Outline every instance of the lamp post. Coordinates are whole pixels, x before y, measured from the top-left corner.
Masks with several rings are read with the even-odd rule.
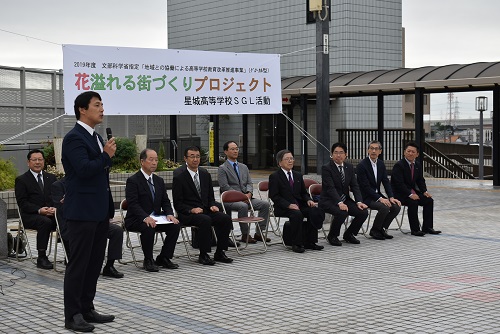
[[[488,108],[487,104],[488,100],[487,97],[483,96],[480,96],[476,97],[476,102],[475,106],[476,110],[480,112],[479,137],[479,168],[478,177],[481,181],[484,177],[484,173],[483,169],[484,165],[483,148],[483,112],[487,110]]]

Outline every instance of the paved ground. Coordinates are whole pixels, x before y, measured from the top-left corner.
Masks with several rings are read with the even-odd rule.
[[[381,333],[500,333],[500,188],[493,187],[491,181],[463,181],[428,179],[429,189],[436,199],[435,228],[443,230],[443,235],[416,237],[393,231],[394,239],[382,241],[361,238],[361,245],[345,244],[341,247],[332,247],[321,239],[324,250],[295,254],[280,245],[272,245],[265,254],[242,257],[232,252],[228,253],[236,259],[233,264],[218,264],[210,268],[188,261],[182,243],[176,248],[178,270],[162,270],[158,273],[148,273],[130,264],[116,267],[126,275],[123,279],[100,278],[96,300],[96,310],[116,315],[116,322],[96,326],[95,333]],[[0,333],[64,333],[62,294],[63,274],[39,269],[28,261],[21,262],[0,260]],[[124,257],[130,260],[130,251],[125,249]],[[254,174],[256,181],[266,175]],[[403,227],[409,229],[406,219]]]

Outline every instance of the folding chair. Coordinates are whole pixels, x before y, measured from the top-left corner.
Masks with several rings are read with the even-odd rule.
[[[31,250],[28,237],[25,230],[32,230],[37,231],[33,229],[26,229],[23,223],[20,211],[19,206],[17,206],[17,210],[19,218],[18,229],[17,227],[16,243],[15,256],[16,260],[20,261],[24,261],[29,257],[32,263],[36,265],[36,261],[37,257],[34,257]],[[22,241],[26,244],[25,251],[25,256],[19,256],[19,246]],[[52,247],[52,233],[50,233],[49,245],[49,249],[47,255],[50,256]]]
[[[308,188],[308,192],[311,198],[313,198],[320,195],[322,190],[322,185],[316,182],[317,183],[311,183],[311,184]],[[321,229],[323,233],[325,239],[327,239],[328,232],[324,229],[324,226],[322,226]],[[330,224],[333,219],[333,215],[332,218],[330,222]]]
[[[267,228],[265,232],[266,238],[270,226],[273,233],[281,239],[281,243],[287,248],[288,248],[285,244],[283,239],[282,232],[279,225],[280,221],[280,217],[277,217],[274,212],[274,205],[272,201],[268,195],[269,185],[269,181],[260,181],[258,184],[258,191],[260,199],[269,201],[269,220]]]
[[[397,230],[398,230],[404,234],[408,234],[412,232],[410,231],[403,231],[402,227],[405,216],[407,206],[406,205],[402,205],[403,209],[399,219],[398,218],[398,217],[395,218],[397,225],[398,226],[394,229]],[[421,229],[421,224],[419,221],[419,225]]]
[[[55,214],[56,228],[56,235],[57,239],[55,240],[60,240],[61,246],[63,251],[64,259],[67,263],[68,262],[68,258],[65,246],[62,237],[60,229],[60,227],[57,214],[57,208]],[[58,242],[56,241],[54,248],[54,256],[53,267],[54,271],[59,272],[64,272],[64,270],[58,270],[57,267],[57,263],[59,262],[63,262],[57,260],[57,256]]]
[[[240,217],[232,219],[233,222],[248,224],[249,229],[251,224],[255,224],[256,232],[261,235],[265,237],[266,236],[261,229],[259,223],[265,220],[264,218],[255,216],[255,212],[251,201],[248,201],[249,206],[249,210],[250,216],[244,217]],[[225,204],[230,203],[240,202],[244,202],[248,200],[248,197],[243,193],[239,191],[233,190],[229,190],[221,193],[221,200],[223,208],[224,213],[231,215],[231,211],[227,212],[226,209]],[[248,252],[244,253],[240,250],[246,249],[249,245],[247,237],[245,246],[240,248],[237,243],[234,233],[233,229],[231,229],[231,235],[235,244],[235,248],[239,255],[246,255],[258,253],[263,253],[267,251],[267,242],[261,242],[264,246],[264,250],[255,252]]]
[[[132,257],[132,261],[119,261],[123,264],[127,264],[133,262],[137,268],[142,268],[138,262],[135,255],[135,248],[141,248],[140,232],[136,232],[137,237],[138,241],[138,245],[133,246],[130,236],[130,232],[126,228],[125,224],[125,220],[126,212],[128,208],[128,203],[126,199],[123,199],[120,204],[120,210],[121,221],[122,227],[126,234],[126,247],[130,249]],[[163,242],[164,241],[164,237],[161,231],[156,232],[154,244],[156,245],[159,233]]]
[[[312,179],[304,178],[304,182],[306,189],[309,189],[311,185],[315,184],[319,184],[320,183]]]

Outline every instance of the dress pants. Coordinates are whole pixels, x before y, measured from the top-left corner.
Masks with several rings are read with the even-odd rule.
[[[366,219],[368,215],[368,210],[363,210],[359,209],[356,203],[351,199],[349,198],[344,201],[348,208],[348,211],[341,210],[337,204],[328,206],[322,206],[325,212],[329,213],[333,215],[333,219],[329,233],[329,237],[337,237],[339,236],[342,224],[344,223],[348,216],[353,216],[354,218],[351,223],[348,227],[345,232],[346,234],[350,233],[356,236],[362,225]]]
[[[110,223],[109,225],[108,236],[107,235],[108,241],[108,245],[107,260],[118,260],[122,258],[123,236],[123,229],[118,225]]]
[[[200,253],[211,253],[212,227],[214,228],[217,240],[217,251],[225,251],[228,249],[229,235],[232,228],[232,221],[230,216],[222,212],[212,212],[208,209],[204,209],[204,213],[200,214],[191,214],[187,215],[179,214],[179,222],[185,226],[193,226],[198,228],[199,244]]]
[[[153,253],[154,241],[156,232],[165,232],[166,236],[160,255],[168,259],[172,259],[180,230],[180,224],[159,224],[154,228],[150,227],[142,221],[135,221],[127,227],[128,231],[135,232],[140,232],[141,245],[145,259],[153,259]]]
[[[284,209],[280,207],[276,207],[274,208],[276,216],[284,217],[288,217],[291,225],[292,243],[295,245],[305,245],[318,242],[318,234],[316,226],[320,226],[324,220],[325,216],[324,211],[317,207],[299,206],[300,210]],[[309,220],[304,221],[305,216]]]
[[[26,229],[30,229],[37,230],[36,245],[37,250],[42,251],[46,251],[48,248],[48,244],[50,237],[50,233],[56,230],[55,218],[41,215],[30,215],[26,216],[22,215],[26,218],[23,219],[23,224]]]
[[[64,306],[65,320],[70,321],[75,314],[88,312],[94,308],[93,303],[96,291],[97,281],[100,273],[104,258],[107,238],[109,227],[109,219],[101,221],[79,221],[67,220],[67,230],[69,238],[70,252],[71,256],[66,269],[64,281]]]
[[[373,210],[377,210],[377,213],[373,223],[372,229],[378,231],[382,231],[382,228],[388,229],[391,223],[394,219],[399,213],[401,209],[399,205],[391,203],[391,206],[389,207],[380,202],[376,201],[372,201],[368,206]]]
[[[422,230],[430,229],[433,228],[433,205],[434,199],[425,197],[422,193],[417,193],[421,199],[417,200],[413,200],[409,198],[400,199],[402,204],[407,206],[408,217],[411,231],[419,231],[420,229],[418,215],[418,206],[423,206],[423,221]]]
[[[259,226],[263,234],[266,231],[269,218],[269,202],[253,198],[252,197],[251,202],[254,210],[258,211],[258,216],[264,218],[264,221],[260,222]],[[233,203],[224,203],[226,210],[230,212],[233,211],[238,211],[238,218],[244,217],[248,216],[249,205],[244,202],[237,202]],[[240,227],[242,234],[247,235],[249,234],[249,224],[240,223]]]

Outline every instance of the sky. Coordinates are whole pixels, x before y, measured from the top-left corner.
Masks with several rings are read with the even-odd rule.
[[[81,2],[62,0],[11,0],[2,2],[0,14],[0,65],[16,67],[55,69],[62,69],[62,44],[103,45],[154,48],[168,48],[167,36],[166,0],[147,0],[143,1],[123,0],[88,0]],[[500,24],[498,17],[500,10],[500,0],[403,0],[403,26],[406,32],[406,68],[454,64],[465,64],[486,61],[500,61],[500,49],[498,35]],[[476,118],[478,114],[474,109],[475,97],[481,95],[488,96],[491,104],[491,93],[472,92],[470,93],[456,93],[460,118]],[[448,94],[432,94],[431,99],[431,119],[445,118],[449,111]]]

